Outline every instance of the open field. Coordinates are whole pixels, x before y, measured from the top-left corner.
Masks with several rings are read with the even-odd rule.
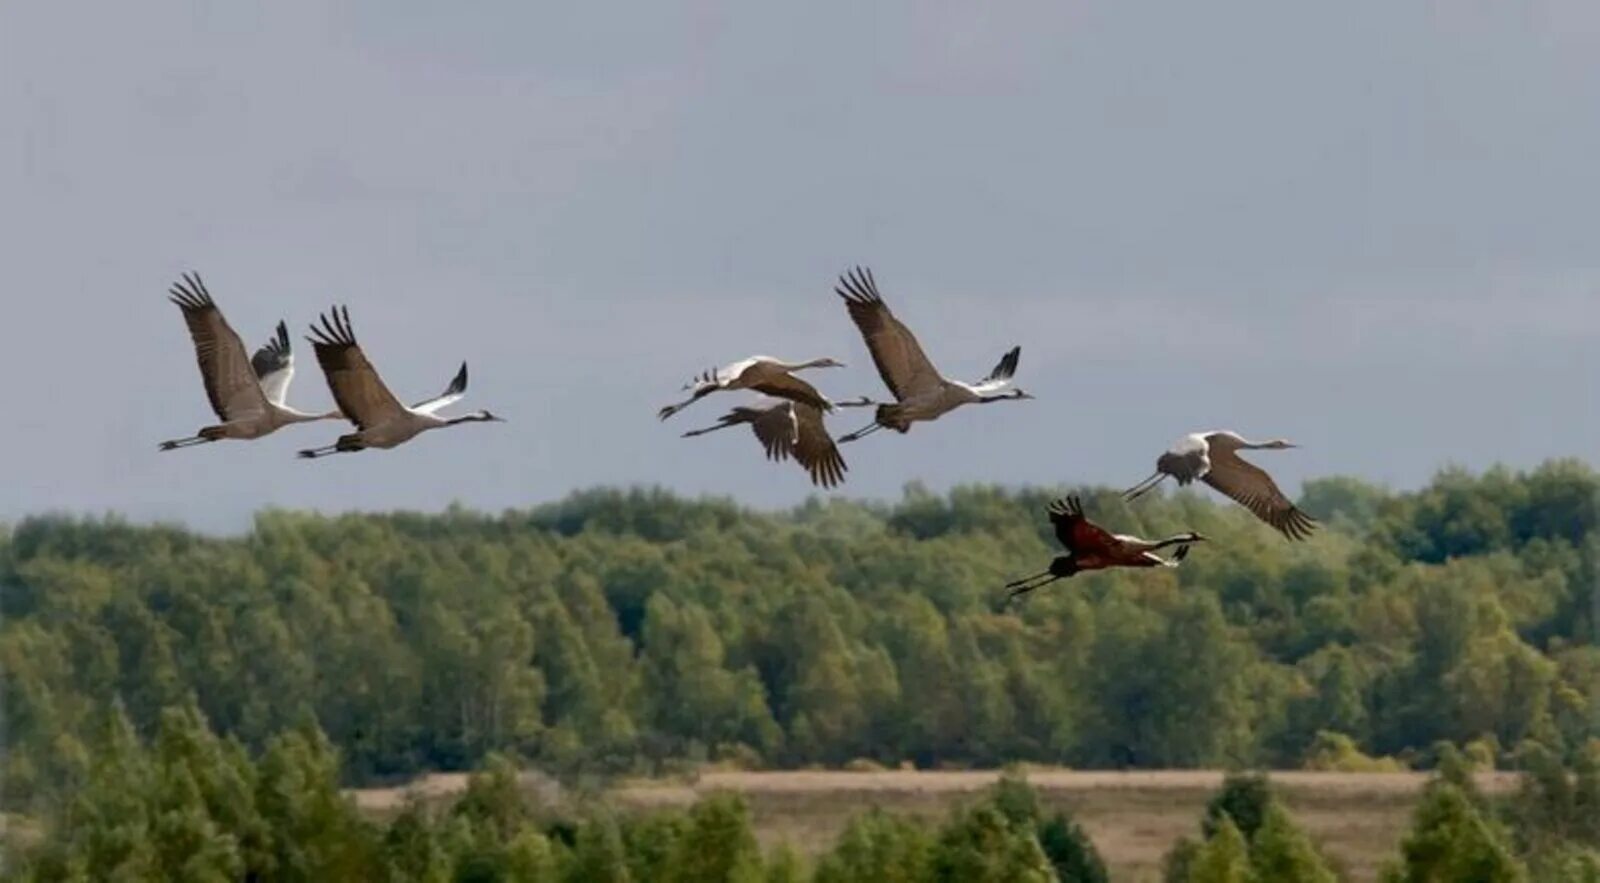
[[[875,806],[893,812],[940,818],[951,806],[990,785],[999,774],[992,771],[890,771],[874,772],[814,771],[768,772],[706,772],[692,781],[648,780],[623,783],[611,793],[619,805],[641,809],[689,804],[702,795],[718,791],[737,791],[748,801],[759,837],[767,846],[786,841],[809,856],[828,848],[851,814]],[[1027,776],[1047,806],[1067,808],[1085,827],[1121,882],[1155,879],[1164,853],[1179,836],[1195,832],[1204,804],[1220,785],[1223,774],[1217,771],[1084,772],[1053,769],[1030,769]],[[1289,771],[1271,775],[1296,819],[1358,880],[1372,880],[1408,826],[1410,810],[1427,777],[1420,773],[1332,773]],[[427,799],[445,799],[465,787],[464,775],[444,774],[424,778],[413,786]],[[362,808],[380,813],[394,808],[405,800],[406,789],[377,789],[353,792]],[[1479,785],[1491,793],[1509,791],[1516,781],[1512,775],[1488,773],[1479,775]]]

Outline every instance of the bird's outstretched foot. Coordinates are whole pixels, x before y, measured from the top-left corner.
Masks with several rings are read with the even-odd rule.
[[[159,444],[158,449],[161,451],[168,451],[177,449],[180,445],[174,441],[164,441]]]
[[[658,412],[658,419],[663,420],[663,421],[674,415],[679,410],[678,406],[670,405],[661,408]]]
[[[836,407],[845,407],[843,408],[872,406],[878,404],[867,396],[863,395],[857,399],[835,402]]]
[[[1008,591],[994,600],[990,603],[991,611],[996,614],[1004,614],[1014,611],[1019,605],[1018,600],[1023,593]]]

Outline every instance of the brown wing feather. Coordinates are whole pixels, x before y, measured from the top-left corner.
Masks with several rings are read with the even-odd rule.
[[[333,396],[342,413],[361,430],[382,423],[404,411],[404,407],[384,384],[356,341],[346,308],[335,307],[321,317],[321,327],[313,325],[310,340]]]
[[[1265,471],[1243,459],[1231,450],[1219,450],[1213,447],[1210,457],[1212,467],[1201,479],[1215,489],[1236,501],[1290,540],[1301,540],[1309,537],[1317,522],[1295,506],[1283,493]]]
[[[894,316],[879,294],[871,271],[858,267],[841,277],[835,291],[846,303],[848,312],[862,334],[882,380],[897,400],[903,401],[910,397],[933,391],[942,386],[943,379],[921,348],[913,333]]]
[[[746,370],[740,378],[746,381],[747,388],[775,397],[831,411],[833,406],[817,389],[806,381],[790,373],[763,363],[757,363]]]
[[[254,372],[248,352],[239,336],[230,326],[209,294],[198,274],[188,273],[169,289],[169,299],[181,310],[190,334],[208,400],[218,418],[224,421],[236,420],[266,410],[267,402]]]
[[[797,422],[797,435],[794,451],[795,458],[810,474],[814,484],[826,488],[836,487],[844,481],[844,474],[848,468],[833,439],[827,432],[822,411],[809,405],[797,404],[791,406]]]
[[[1084,515],[1079,498],[1074,495],[1056,500],[1047,509],[1059,542],[1075,555],[1099,554],[1117,545],[1115,538],[1107,531],[1089,521]]]
[[[762,444],[769,460],[779,461],[788,460],[795,450],[797,432],[788,402],[764,409],[752,408],[735,408],[733,414],[739,419],[749,422],[757,438]]]

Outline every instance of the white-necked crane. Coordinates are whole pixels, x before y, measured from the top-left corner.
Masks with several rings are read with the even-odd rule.
[[[930,421],[962,405],[1034,398],[1020,389],[1002,392],[1012,381],[1020,356],[1020,347],[1013,347],[983,380],[970,384],[944,378],[924,353],[912,331],[895,317],[882,299],[870,270],[858,267],[841,277],[835,291],[845,302],[850,315],[864,339],[882,379],[897,401],[893,404],[878,403],[873,424],[839,438],[840,443],[856,440],[886,426],[904,434],[915,421]]]
[[[1170,475],[1182,487],[1198,479],[1239,503],[1290,540],[1300,540],[1309,537],[1317,522],[1293,504],[1265,471],[1238,456],[1239,450],[1275,450],[1293,448],[1298,446],[1283,439],[1252,443],[1230,430],[1188,434],[1158,457],[1154,474],[1125,492],[1125,498],[1131,501],[1148,492]]]
[[[826,357],[800,362],[788,362],[769,356],[757,355],[706,371],[684,385],[683,389],[693,391],[689,399],[660,408],[658,417],[664,420],[696,401],[712,393],[725,390],[752,390],[771,396],[810,405],[829,412],[836,406],[813,386],[793,373],[804,369],[830,367],[845,367],[841,361]]]
[[[1006,584],[1007,601],[1060,579],[1070,577],[1080,572],[1120,567],[1176,567],[1187,555],[1190,545],[1205,541],[1206,537],[1190,530],[1161,540],[1149,540],[1127,534],[1113,534],[1085,518],[1079,497],[1069,496],[1052,502],[1047,510],[1057,538],[1068,554],[1054,559],[1046,571]],[[1162,558],[1156,551],[1169,546],[1178,546],[1171,559]]]
[[[170,450],[226,439],[257,439],[290,424],[342,418],[341,412],[309,413],[290,408],[284,403],[295,369],[286,325],[280,320],[274,337],[249,357],[240,336],[231,328],[197,274],[188,272],[169,291],[169,299],[180,308],[192,339],[207,398],[222,423],[201,428],[195,436],[161,442],[160,450]]]
[[[437,412],[464,397],[468,378],[465,361],[443,394],[410,406],[401,404],[383,382],[357,342],[352,329],[347,308],[336,307],[321,316],[322,327],[313,326],[310,340],[334,398],[344,416],[356,425],[358,431],[339,437],[333,445],[300,451],[299,456],[309,458],[373,448],[392,448],[427,430],[473,422],[498,422],[502,420],[485,409],[456,417],[442,417]]]
[[[780,461],[792,458],[810,474],[813,484],[830,489],[843,482],[847,466],[825,426],[822,410],[813,405],[788,401],[780,401],[757,407],[737,406],[720,419],[719,424],[683,433],[685,437],[697,436],[733,426],[748,424],[765,449],[769,460]]]

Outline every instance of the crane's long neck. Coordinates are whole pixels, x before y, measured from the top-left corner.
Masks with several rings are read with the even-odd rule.
[[[830,360],[823,358],[817,358],[798,363],[778,362],[778,366],[783,370],[791,372],[796,371],[819,367],[824,367],[831,364]]]
[[[337,409],[322,413],[309,413],[286,407],[279,407],[283,413],[285,421],[289,423],[301,423],[325,420],[344,419],[343,413]]]
[[[488,422],[496,419],[486,413],[473,413],[443,420],[437,425],[446,426],[455,425],[472,422]]]
[[[1281,449],[1294,446],[1285,439],[1273,439],[1265,441],[1252,441],[1233,434],[1228,440],[1230,448],[1237,449],[1262,450],[1267,449]],[[1213,440],[1212,444],[1217,443]]]

